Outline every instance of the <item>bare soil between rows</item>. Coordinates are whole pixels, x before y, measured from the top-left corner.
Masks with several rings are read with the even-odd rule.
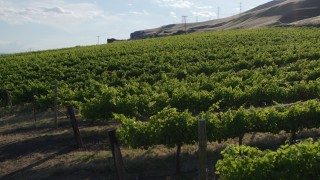
[[[54,129],[52,112],[44,112],[35,122],[30,114],[17,114],[0,117],[0,179],[57,179],[61,180],[68,179],[116,179],[114,164],[108,138],[108,131],[117,127],[117,123],[103,123],[95,122],[92,126],[89,122],[79,119],[79,127],[84,146],[83,148],[77,149],[69,119],[62,116],[59,119],[59,129]],[[121,147],[127,179],[197,179],[198,157],[198,148],[196,144],[182,146],[180,161],[182,174],[175,175],[175,155],[176,149],[159,146],[147,149],[132,149],[123,145]],[[290,136],[290,134],[282,133],[278,135],[274,135],[267,133],[255,133],[251,134],[246,134],[243,140],[244,144],[250,145],[264,149],[276,149],[286,141]],[[215,163],[221,158],[220,152],[229,144],[234,144],[238,143],[237,139],[231,139],[226,142],[218,143],[217,142],[209,143],[207,152],[208,160],[208,179],[218,179],[214,172]],[[297,138],[320,137],[320,129],[312,129],[299,134]]]

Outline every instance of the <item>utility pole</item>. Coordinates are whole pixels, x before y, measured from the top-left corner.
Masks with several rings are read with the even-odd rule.
[[[198,16],[196,16],[196,22],[198,22]]]
[[[187,34],[187,16],[182,16],[182,23],[184,23],[184,26],[185,34]]]
[[[240,2],[240,16],[242,13],[242,2]]]
[[[97,45],[99,45],[100,36],[96,36],[97,38]]]
[[[218,6],[217,15],[217,19],[220,19],[220,8]]]

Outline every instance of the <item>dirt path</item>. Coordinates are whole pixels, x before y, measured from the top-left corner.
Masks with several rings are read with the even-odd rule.
[[[111,127],[107,126],[98,126],[86,127],[84,123],[80,128],[82,132],[85,144],[83,149],[76,149],[71,128],[69,126],[67,119],[61,120],[61,127],[57,130],[53,129],[46,124],[42,124],[37,128],[34,127],[32,123],[26,124],[22,122],[16,122],[10,117],[10,123],[3,123],[2,121],[0,132],[0,179],[80,179],[86,178],[89,179],[104,179],[108,177],[104,171],[98,172],[99,168],[103,168],[106,164],[85,158],[93,154],[101,154],[101,159],[106,159],[111,158],[108,147],[107,130]],[[93,163],[97,163],[97,169],[94,168]],[[4,117],[1,121],[7,120]],[[23,124],[19,126],[18,123]]]

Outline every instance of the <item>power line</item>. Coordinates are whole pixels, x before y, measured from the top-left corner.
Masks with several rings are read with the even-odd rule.
[[[187,32],[187,16],[182,16],[182,23],[184,23],[184,29],[186,35]]]
[[[100,36],[96,36],[97,38],[97,45],[99,45]]]

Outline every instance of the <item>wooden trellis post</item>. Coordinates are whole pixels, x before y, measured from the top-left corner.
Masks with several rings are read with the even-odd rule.
[[[54,96],[54,125],[57,130],[58,128],[58,83],[56,79],[55,81]]]
[[[81,148],[83,145],[80,133],[78,126],[78,124],[75,116],[74,107],[71,105],[70,105],[66,108],[68,108],[68,112],[70,117],[70,119],[72,126],[74,134],[75,139],[77,146],[77,148]]]
[[[206,180],[207,178],[207,144],[206,127],[206,120],[204,119],[200,119],[198,123],[198,127],[199,145],[199,180]]]
[[[125,173],[123,161],[122,156],[120,149],[120,148],[117,137],[116,136],[116,130],[110,130],[108,132],[111,148],[114,161],[114,163],[116,170],[117,176],[119,180],[124,180],[125,178]]]

